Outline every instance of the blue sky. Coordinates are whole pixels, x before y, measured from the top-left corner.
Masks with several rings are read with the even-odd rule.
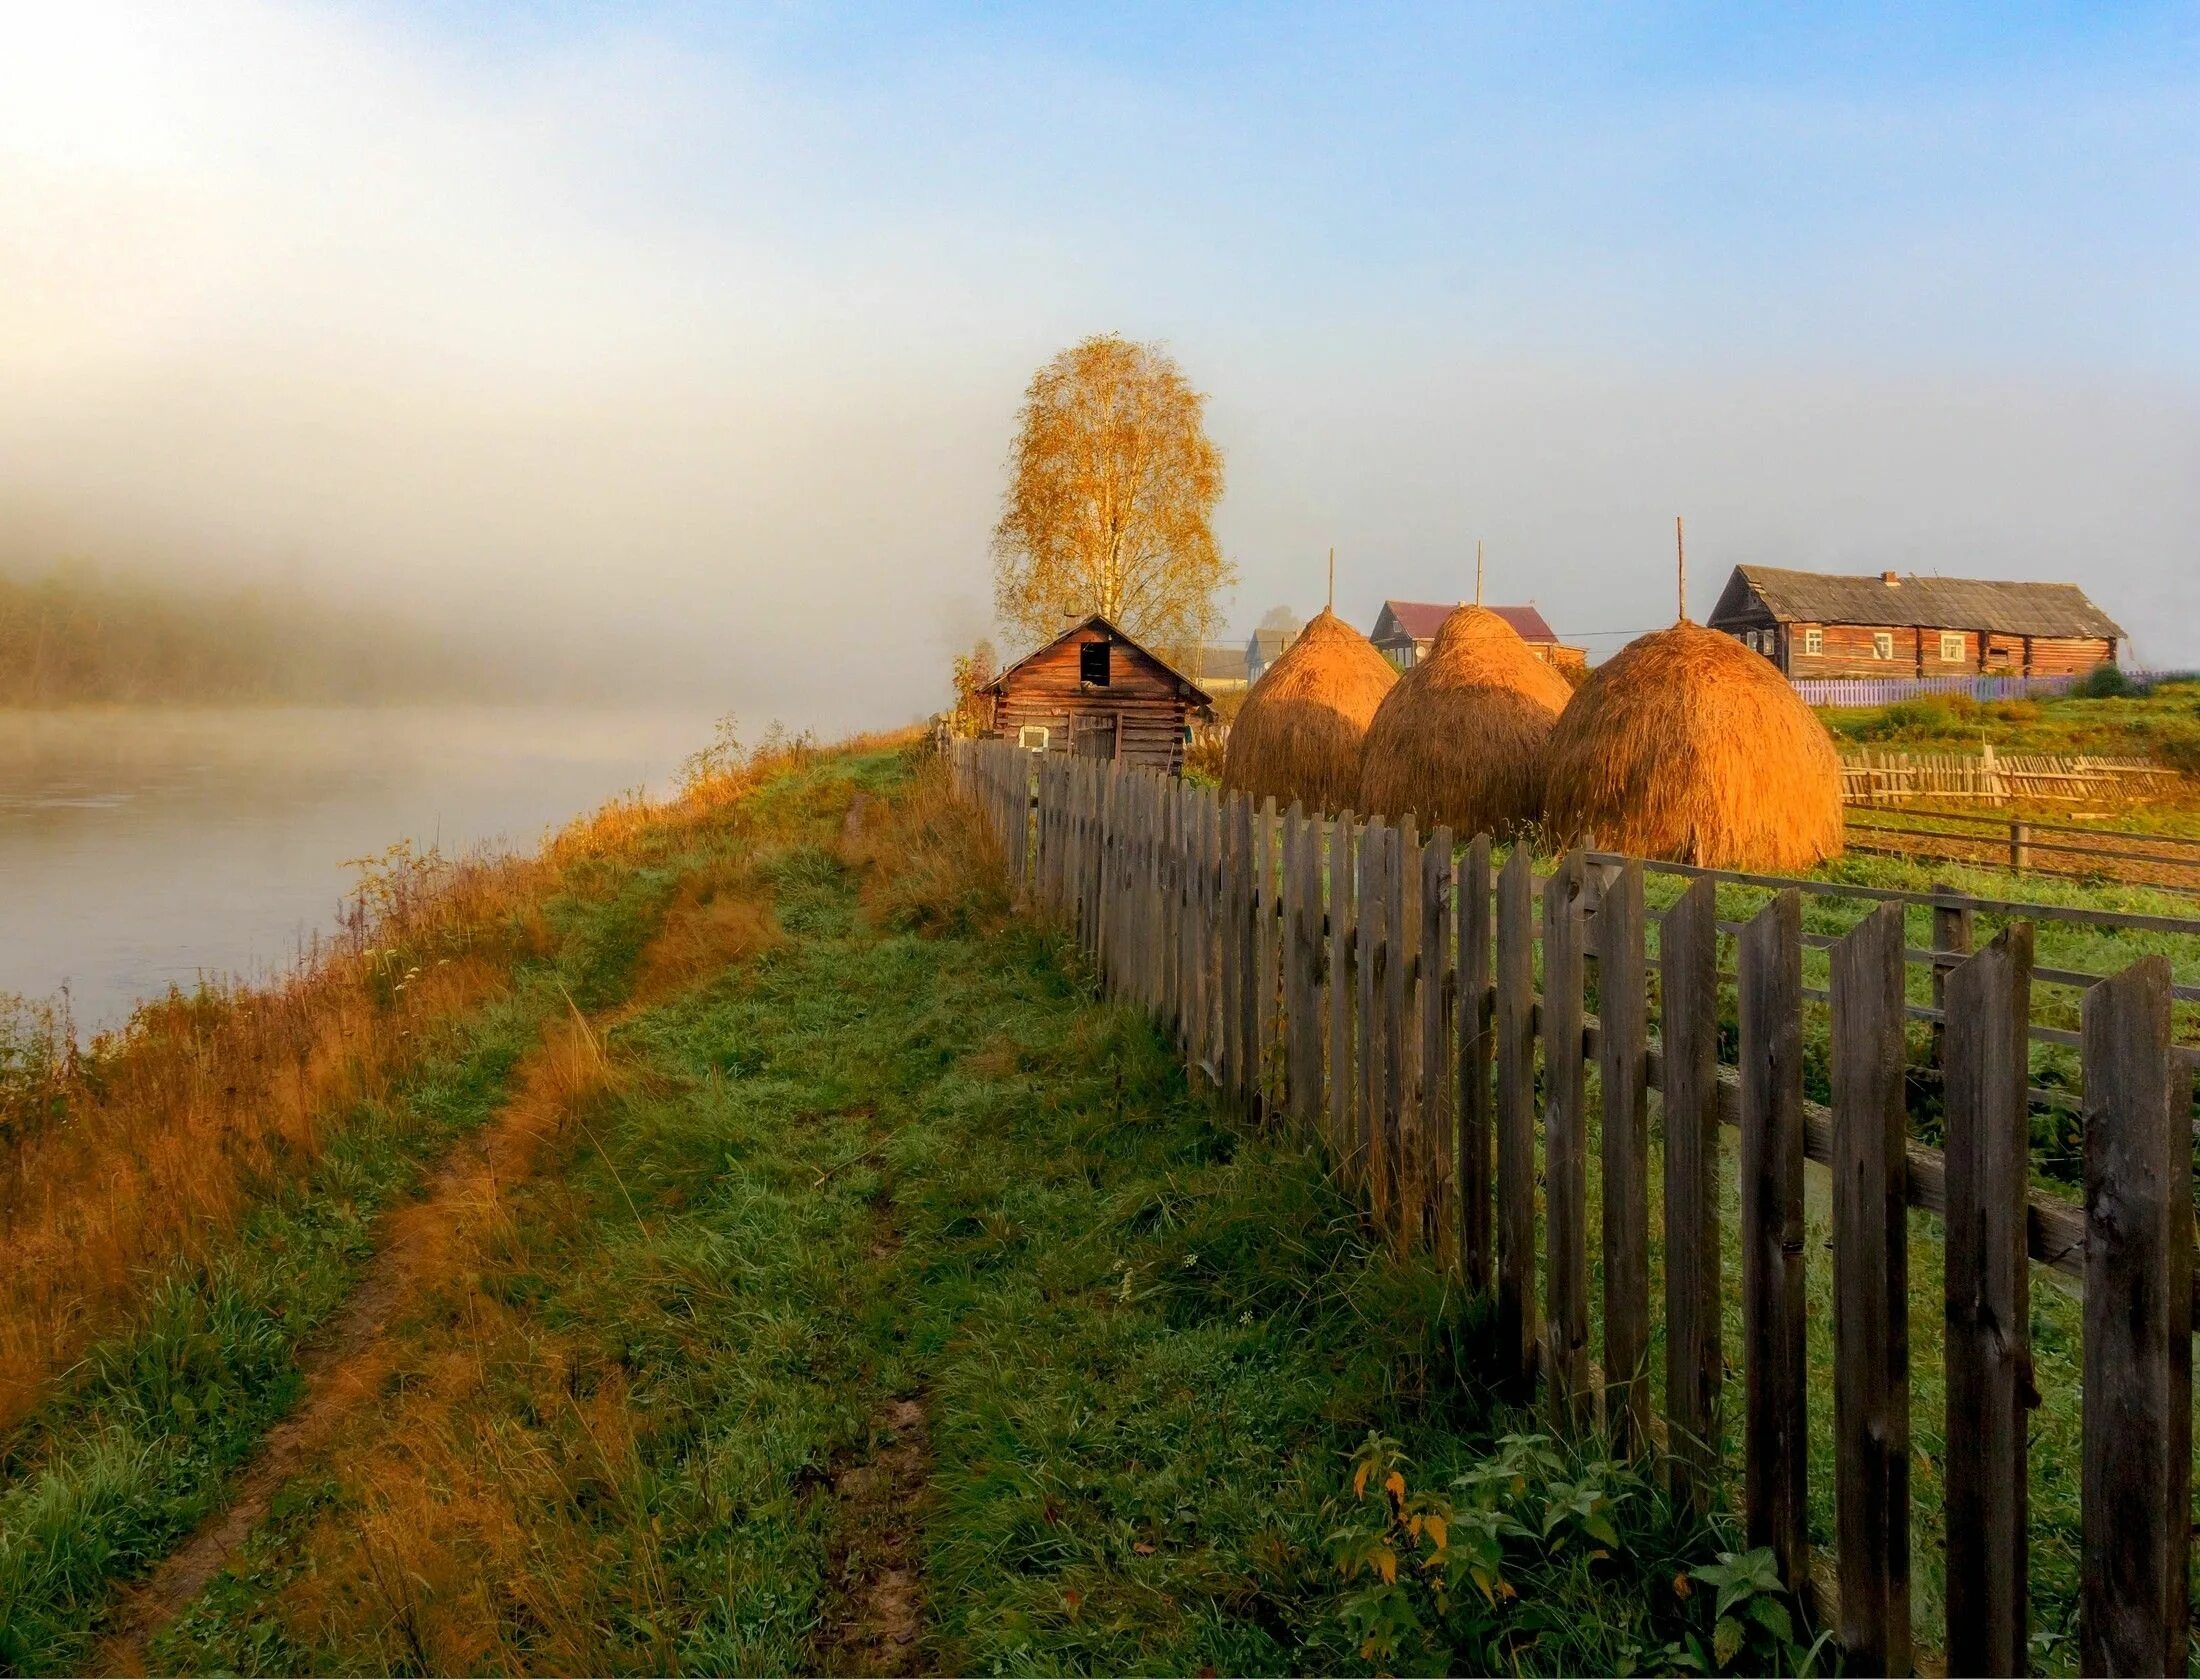
[[[0,394],[19,538],[199,565],[299,564],[464,613],[493,598],[580,633],[687,638],[767,705],[830,723],[930,704],[949,645],[986,625],[985,540],[1019,387],[1046,355],[1092,330],[1166,340],[1203,390],[1231,471],[1220,531],[1244,574],[1232,618],[1314,601],[1323,549],[1339,546],[1342,608],[1365,622],[1382,596],[1456,596],[1477,535],[1491,541],[1492,586],[1609,647],[1668,614],[1670,515],[1689,514],[1700,613],[1735,561],[2076,578],[2132,628],[2148,663],[2200,661],[2200,11],[2194,8],[341,6],[212,0],[186,30],[154,8],[96,0],[40,23],[1,81],[0,336],[28,374]],[[853,688],[792,651],[822,601],[866,676]]]

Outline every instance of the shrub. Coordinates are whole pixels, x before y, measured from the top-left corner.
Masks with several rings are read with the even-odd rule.
[[[2143,694],[2146,690],[2130,678],[2115,663],[2104,663],[2094,667],[2071,690],[2073,696],[2092,699],[2130,697]]]

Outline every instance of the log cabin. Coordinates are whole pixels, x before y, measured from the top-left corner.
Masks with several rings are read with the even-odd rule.
[[[1189,722],[1212,706],[1208,693],[1100,615],[1085,616],[1053,640],[1002,671],[987,690],[993,700],[992,733],[1032,750],[1086,754],[1180,774]]]
[[[1461,603],[1434,603],[1385,600],[1369,639],[1401,671],[1425,658],[1442,623]],[[1487,608],[1510,624],[1537,657],[1578,682],[1586,668],[1586,649],[1562,643],[1535,605],[1491,607]]]
[[[2074,584],[1955,579],[1884,571],[1876,576],[1824,574],[1750,565],[1736,567],[1707,624],[1731,635],[1770,658],[1789,678],[1918,677],[1985,675],[2045,676],[2079,674],[2116,660],[2124,632]]]

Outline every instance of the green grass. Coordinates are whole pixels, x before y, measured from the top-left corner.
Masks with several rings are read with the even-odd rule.
[[[512,993],[467,1022],[447,1025],[387,1098],[329,1116],[330,1142],[297,1177],[272,1176],[231,1238],[157,1280],[126,1323],[96,1344],[49,1402],[0,1442],[0,1666],[10,1671],[66,1670],[83,1660],[119,1585],[144,1573],[223,1500],[229,1479],[299,1395],[298,1353],[348,1299],[373,1251],[377,1216],[416,1189],[434,1160],[496,1111],[516,1062],[574,997],[602,1003],[623,990],[643,938],[682,870],[677,860],[638,868],[592,867],[544,911],[557,941],[552,958],[525,966]]]
[[[774,791],[757,820],[781,831],[755,858],[790,942],[619,1027],[609,1047],[623,1077],[556,1167],[511,1194],[508,1230],[408,1320],[384,1415],[284,1498],[241,1556],[152,1651],[162,1670],[339,1671],[459,1668],[786,1671],[833,1665],[884,1522],[907,1522],[923,1579],[925,1664],[953,1671],[1629,1671],[1710,1639],[1710,1593],[1677,1594],[1673,1579],[1734,1544],[1729,1530],[1682,1520],[1650,1483],[1596,1456],[1503,1439],[1538,1425],[1491,1402],[1477,1310],[1427,1265],[1381,1254],[1317,1157],[1285,1139],[1249,1132],[1191,1090],[1150,1022],[1094,1000],[1073,956],[1051,932],[983,916],[867,918],[853,871],[824,843],[851,783],[830,770]],[[1380,1539],[1386,1505],[1352,1496],[1352,1462],[1372,1431],[1398,1441],[1412,1489],[1458,1501],[1458,1531],[1494,1532],[1500,1590],[1464,1580],[1443,1610],[1410,1562],[1396,1587],[1343,1573],[1336,1552]],[[920,1400],[930,1424],[924,1495],[898,1512],[846,1494],[894,1398]],[[355,1532],[403,1546],[404,1583],[361,1565]],[[611,1394],[633,1447],[604,1447]],[[467,1500],[507,1476],[493,1521]],[[879,792],[894,772],[867,762],[851,772]]]
[[[1987,740],[2000,752],[2143,757],[2190,774],[2200,774],[2200,681],[2159,683],[2151,692],[2104,698],[2068,697],[1981,703],[1964,696],[1930,695],[1878,707],[1820,709],[1819,714],[1839,743],[1894,746],[1923,750],[1975,752]]]

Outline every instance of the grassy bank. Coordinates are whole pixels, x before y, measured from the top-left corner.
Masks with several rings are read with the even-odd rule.
[[[1717,1571],[1732,1534],[1679,1520],[1649,1480],[1550,1441],[1482,1389],[1477,1316],[1436,1272],[1377,1253],[1317,1158],[1240,1126],[1193,1092],[1147,1022],[1096,1002],[1070,953],[1047,930],[1005,919],[995,863],[973,824],[891,754],[788,767],[553,924],[554,949],[400,1093],[409,1145],[348,1133],[376,1165],[347,1173],[337,1150],[268,1209],[232,1262],[181,1279],[182,1316],[139,1315],[8,1465],[0,1611],[9,1666],[271,1671],[1122,1669],[1567,1670],[1792,1665],[1806,1643],[1778,1598],[1742,1591],[1719,1629]],[[239,1535],[136,1640],[129,1584],[259,1474],[236,1470],[303,1417],[310,1420]],[[327,1328],[380,1288],[391,1296],[371,1338],[327,1349]],[[465,1170],[426,1163],[454,1135]]]

